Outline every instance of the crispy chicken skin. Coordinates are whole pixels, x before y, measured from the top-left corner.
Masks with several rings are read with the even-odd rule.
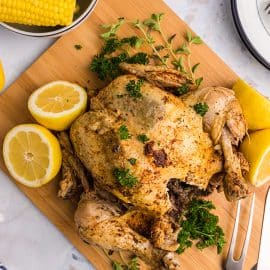
[[[132,75],[125,75],[118,78],[100,92],[96,97],[91,100],[91,110],[80,117],[73,123],[70,133],[71,139],[76,153],[85,166],[91,173],[96,183],[112,193],[120,199],[148,212],[160,216],[172,208],[167,191],[167,183],[173,177],[204,189],[213,175],[221,170],[222,164],[219,155],[215,153],[209,134],[203,131],[202,119],[193,109],[186,105],[178,98],[156,87],[145,81],[141,88],[142,98],[131,97],[126,90],[126,86],[130,80],[137,80],[138,78]],[[128,168],[132,174],[138,179],[137,185],[131,188],[121,186],[113,175],[114,168]],[[123,125],[127,127],[131,137],[126,140],[120,140],[118,128]],[[141,134],[145,134],[150,139],[146,144],[140,142],[136,137]],[[138,160],[134,166],[129,163],[130,157]]]
[[[145,79],[152,84],[162,88],[176,88],[182,86],[183,84],[187,84],[192,88],[194,88],[194,84],[193,86],[191,82],[187,77],[187,76],[178,72],[177,70],[173,69],[168,69],[167,67],[163,66],[157,66],[147,65],[135,64],[121,63],[120,66],[123,70],[129,73]]]

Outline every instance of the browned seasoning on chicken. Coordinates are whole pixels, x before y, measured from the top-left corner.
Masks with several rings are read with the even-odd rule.
[[[64,156],[63,163],[63,172],[65,172],[65,184],[73,183],[75,176],[82,181],[84,189],[75,214],[75,224],[81,238],[88,243],[93,243],[109,250],[122,250],[134,253],[150,265],[154,269],[181,269],[179,258],[175,252],[178,248],[177,237],[180,229],[179,218],[192,199],[207,196],[216,190],[224,192],[227,200],[237,200],[250,194],[244,176],[249,167],[243,155],[237,151],[237,146],[246,133],[247,127],[240,105],[230,89],[219,87],[211,87],[185,93],[181,98],[165,91],[168,88],[190,84],[188,79],[177,71],[161,67],[121,64],[121,68],[134,75],[124,75],[117,78],[91,99],[91,109],[76,120],[70,130],[71,145],[63,134],[61,139]],[[116,168],[125,168],[136,180],[136,185],[120,185],[113,172]],[[144,82],[140,87],[140,99],[127,95],[126,85],[131,81],[137,81],[144,77]],[[195,112],[193,106],[198,103],[206,103],[208,108],[203,117]],[[94,183],[94,188],[89,187],[83,166],[91,173]],[[125,127],[125,134],[119,135],[119,127]],[[195,88],[190,85],[190,91]],[[137,139],[143,135],[144,139]]]

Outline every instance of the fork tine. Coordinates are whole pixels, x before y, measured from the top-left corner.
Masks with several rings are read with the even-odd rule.
[[[233,234],[231,240],[230,247],[227,259],[227,263],[229,259],[230,260],[234,261],[233,256],[235,248],[236,241],[238,230],[239,221],[241,206],[241,200],[239,200],[237,206],[237,211],[235,221],[233,232]]]
[[[255,193],[253,193],[253,195],[250,210],[248,226],[245,240],[241,255],[240,259],[238,260],[240,261],[244,260],[246,256],[249,244],[251,233],[253,220],[254,214],[255,197]]]

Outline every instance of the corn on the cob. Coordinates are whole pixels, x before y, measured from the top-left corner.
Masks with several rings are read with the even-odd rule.
[[[68,25],[72,23],[76,4],[76,0],[0,0],[0,22],[16,23],[30,25],[45,26]]]

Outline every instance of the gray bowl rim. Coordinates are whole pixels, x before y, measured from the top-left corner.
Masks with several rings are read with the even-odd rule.
[[[16,33],[27,36],[34,37],[57,37],[62,35],[72,30],[80,25],[92,12],[96,6],[98,2],[98,0],[93,0],[89,5],[85,12],[81,14],[81,16],[76,19],[71,25],[61,28],[57,30],[41,33],[37,33],[26,31],[20,30],[16,28],[5,23],[0,23],[3,27]]]

